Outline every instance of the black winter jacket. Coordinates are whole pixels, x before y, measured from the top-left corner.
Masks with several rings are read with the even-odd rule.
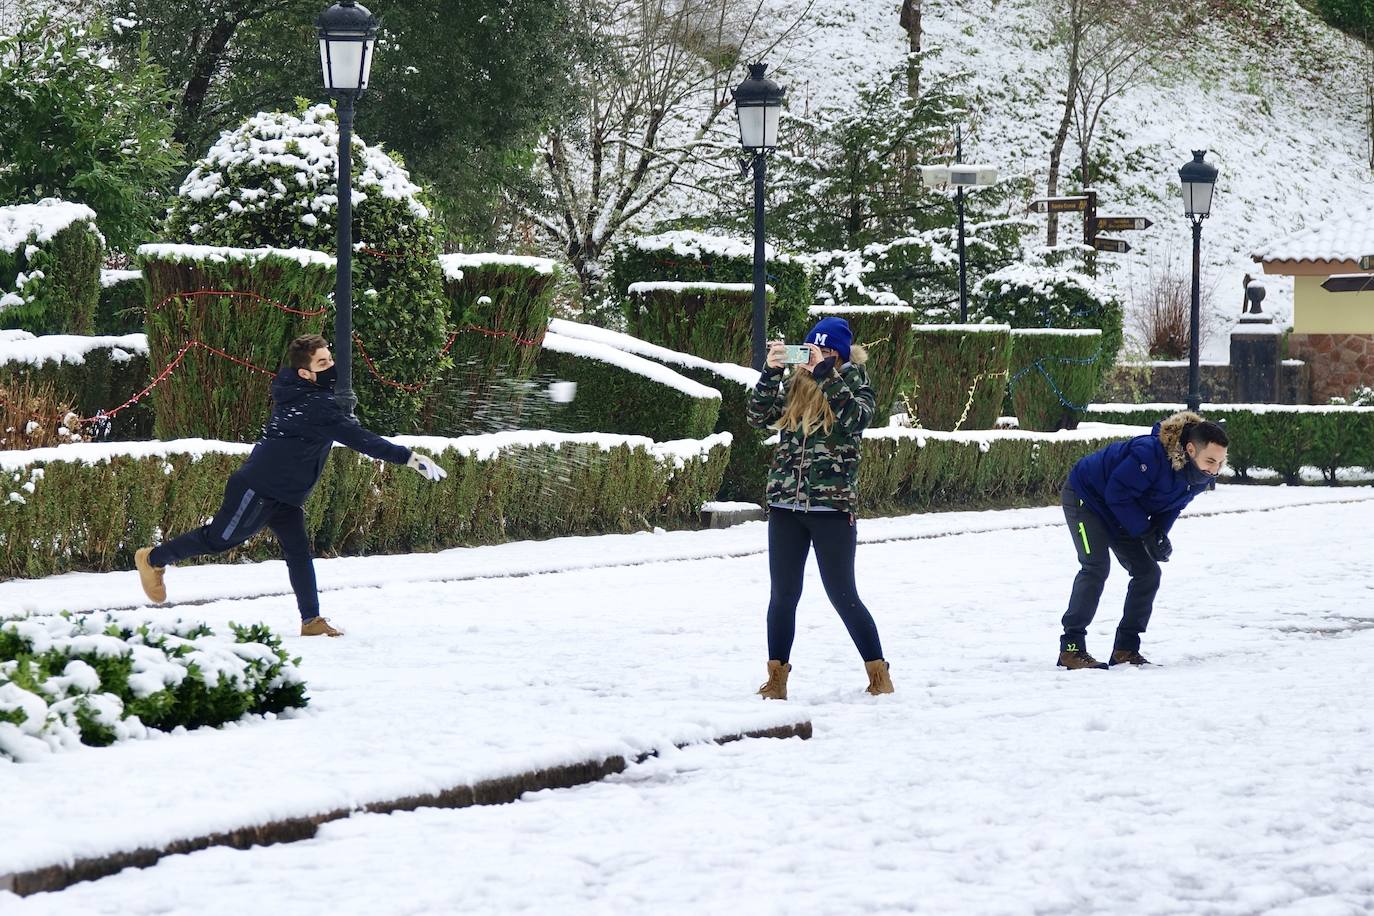
[[[273,411],[260,439],[238,474],[248,485],[261,494],[291,505],[301,506],[319,481],[333,443],[337,442],[371,457],[398,464],[407,463],[411,456],[411,449],[390,442],[365,429],[354,419],[348,417],[335,400],[333,391],[301,378],[292,367],[280,369],[272,384]]]

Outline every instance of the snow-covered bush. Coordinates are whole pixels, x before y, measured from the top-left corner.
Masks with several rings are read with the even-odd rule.
[[[666,348],[683,352],[711,361],[750,365],[751,359],[753,285],[748,283],[653,281],[631,284],[628,290],[629,298],[626,306],[627,330],[632,335]],[[775,301],[772,288],[765,290],[766,302]]]
[[[82,435],[121,438],[144,438],[151,433],[151,412],[145,404],[129,405],[112,420],[109,429],[95,429],[93,423],[79,428],[68,412],[86,418],[125,403],[146,385],[149,377],[146,338],[141,334],[116,337],[56,335],[37,337],[22,331],[0,332],[0,449],[34,448],[76,440]]]
[[[1098,329],[1102,332],[1097,359],[1103,373],[1113,367],[1123,341],[1123,314],[1121,302],[1104,286],[1088,275],[1070,269],[1031,262],[1020,262],[1004,268],[979,281],[972,293],[971,318],[1018,328]]]
[[[501,388],[505,398],[518,401],[526,387],[519,384],[532,376],[552,311],[557,274],[552,260],[487,253],[441,255],[451,328],[456,335],[449,352],[451,365],[445,369],[441,381],[426,392],[423,426],[426,432],[440,436],[484,431],[483,424],[493,418],[480,415],[491,401],[493,389]]]
[[[0,37],[0,203],[31,203],[54,196],[92,207],[100,229],[114,250],[124,252],[147,240],[165,205],[165,185],[182,164],[181,150],[173,140],[173,126],[168,114],[174,94],[162,69],[151,62],[149,52],[143,48],[120,66],[110,57],[107,37],[90,17],[35,18],[24,15],[21,2],[21,20],[13,32]],[[26,4],[41,11],[46,4]]]
[[[82,744],[101,747],[118,741],[148,737],[148,731],[223,725],[249,715],[275,714],[308,704],[298,660],[288,656],[277,637],[265,625],[231,626],[233,639],[218,637],[204,623],[157,623],[126,614],[63,615],[18,617],[0,621],[0,758],[29,761]]]
[[[0,207],[0,329],[22,329],[36,334],[55,333],[88,334],[98,302],[103,240],[95,225],[95,213],[88,207],[47,197],[38,203]]]
[[[145,328],[144,321],[147,303],[147,289],[140,270],[101,270],[100,275],[100,287],[99,299],[93,323],[92,334],[115,335],[144,332]]]
[[[614,289],[627,316],[636,308],[629,292],[630,285],[649,282],[706,283],[753,283],[753,242],[749,239],[692,231],[672,231],[659,234],[635,237],[616,247],[612,260]],[[814,303],[811,268],[804,259],[775,249],[771,245],[766,247],[767,284],[773,291],[769,306],[768,328],[770,335],[792,340],[799,339],[806,329],[807,309]]]
[[[396,159],[378,147],[367,145],[355,135],[352,140],[353,323],[355,332],[367,359],[358,354],[354,379],[362,421],[385,432],[413,431],[423,394],[385,383],[380,377],[408,386],[437,378],[442,348],[447,338],[447,311],[433,221],[422,192]],[[165,232],[170,241],[203,245],[313,249],[333,254],[336,250],[338,122],[329,105],[317,105],[298,114],[258,113],[235,131],[225,133],[187,176],[169,213]]]
[[[1014,412],[1022,429],[1052,432],[1076,427],[1083,412],[1097,392],[1103,374],[1099,357],[1103,347],[1101,331],[1095,329],[1013,328],[1008,388]]]
[[[1331,405],[1362,406],[1374,407],[1374,386],[1358,386],[1346,398],[1334,397],[1330,400]]]
[[[937,430],[971,430],[992,428],[1000,413],[1006,388],[1010,347],[1009,329],[1004,325],[921,325],[913,326],[912,360],[914,375],[912,390],[904,393],[906,411],[917,426]]]

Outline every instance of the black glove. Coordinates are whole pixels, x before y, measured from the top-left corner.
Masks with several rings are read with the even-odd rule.
[[[830,376],[835,366],[835,357],[828,357],[820,362],[811,370],[814,379],[818,382],[822,382]]]
[[[1156,528],[1151,528],[1141,538],[1142,545],[1146,553],[1154,560],[1159,563],[1168,562],[1172,554],[1172,545],[1166,533]]]

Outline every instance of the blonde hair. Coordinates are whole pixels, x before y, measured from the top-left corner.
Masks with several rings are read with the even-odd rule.
[[[836,417],[824,393],[810,371],[803,366],[795,366],[787,384],[788,388],[785,409],[780,419],[773,425],[774,429],[796,432],[799,428],[807,437],[820,428],[827,436],[832,430]],[[861,366],[867,360],[867,354],[863,347],[856,345],[851,347],[850,362]]]

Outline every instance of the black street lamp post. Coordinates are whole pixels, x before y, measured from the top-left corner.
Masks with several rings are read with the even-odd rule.
[[[956,135],[955,163],[950,166],[919,166],[922,182],[927,188],[943,187],[951,185],[956,186],[958,278],[960,322],[965,323],[968,319],[965,213],[965,187],[987,187],[995,184],[997,180],[997,168],[990,166],[963,163],[962,128],[958,127]]]
[[[762,63],[749,64],[749,75],[734,91],[742,147],[753,155],[742,162],[742,172],[752,164],[754,181],[754,239],[751,359],[754,369],[763,370],[766,353],[766,263],[764,219],[766,153],[776,145],[778,122],[785,91],[765,76],[767,65]]]
[[[1180,168],[1179,172],[1186,216],[1191,220],[1193,236],[1193,266],[1190,323],[1188,410],[1197,411],[1201,404],[1199,349],[1200,321],[1200,246],[1202,221],[1209,217],[1218,170],[1215,166],[1204,161],[1207,150],[1193,150],[1193,159]]]
[[[353,416],[356,400],[351,379],[352,333],[351,262],[352,258],[351,211],[351,137],[356,100],[367,87],[378,24],[376,17],[353,0],[339,0],[316,18],[325,88],[338,100],[339,139],[338,144],[338,203],[335,341],[334,353],[337,367],[336,400],[349,416]]]

